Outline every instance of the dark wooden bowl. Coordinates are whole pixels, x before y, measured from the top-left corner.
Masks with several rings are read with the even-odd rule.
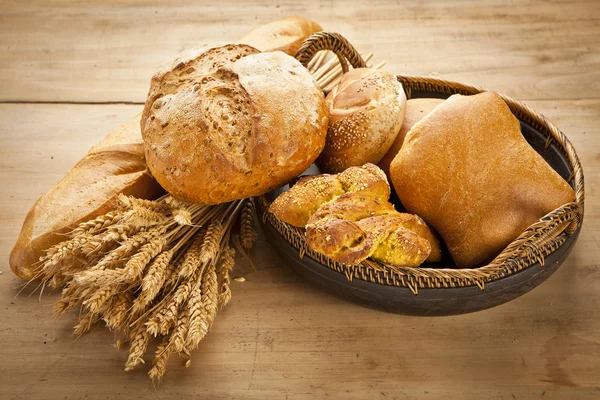
[[[578,237],[581,225],[554,251],[545,257],[543,266],[538,262],[521,270],[486,283],[483,290],[476,285],[460,287],[419,288],[417,295],[408,287],[383,284],[355,277],[350,281],[345,274],[335,270],[308,256],[301,257],[297,248],[284,238],[268,219],[259,218],[267,239],[276,251],[289,266],[309,282],[338,297],[369,307],[400,314],[428,316],[462,314],[486,309],[509,301],[533,289],[549,277],[565,260]],[[574,173],[567,159],[559,147],[553,141],[547,146],[547,137],[527,123],[521,121],[522,133],[531,146],[568,182]],[[418,91],[413,90],[410,98],[425,97],[444,98],[448,96],[438,92]],[[267,199],[272,200],[281,192],[287,190],[290,186],[286,186],[266,195]],[[264,212],[259,201],[259,213]],[[313,165],[312,173],[318,172]]]

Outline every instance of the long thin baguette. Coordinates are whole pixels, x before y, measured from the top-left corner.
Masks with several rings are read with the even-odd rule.
[[[72,230],[80,223],[106,213],[114,207],[114,202],[119,193],[149,199],[158,197],[164,191],[151,176],[146,166],[143,145],[139,126],[140,114],[111,133],[103,140],[92,148],[53,188],[40,197],[26,217],[21,232],[11,253],[9,263],[12,270],[17,276],[27,280],[34,278],[35,264],[46,249],[64,240],[64,234]]]
[[[322,31],[321,26],[315,22],[305,18],[294,16],[289,16],[258,27],[247,34],[237,42],[252,46],[261,51],[282,51],[292,56],[294,56],[306,38],[316,32]]]

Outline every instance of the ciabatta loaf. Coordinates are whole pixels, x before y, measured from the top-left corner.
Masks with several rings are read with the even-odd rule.
[[[465,268],[477,267],[490,261],[531,224],[556,208],[575,199],[574,192],[567,182],[528,144],[521,132],[519,122],[499,95],[491,91],[471,96],[453,95],[410,129],[399,152],[392,162],[390,171],[393,185],[402,203],[409,212],[418,214],[441,235],[458,267]]]

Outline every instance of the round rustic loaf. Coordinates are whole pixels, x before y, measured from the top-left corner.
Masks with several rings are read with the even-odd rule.
[[[316,162],[323,172],[332,173],[338,173],[352,166],[358,166],[368,163],[378,163],[393,144],[403,122],[407,100],[402,86],[391,72],[366,68],[353,69],[344,75],[339,83],[328,95],[326,99],[330,121],[325,148]]]
[[[323,94],[309,72],[295,59],[281,52],[260,53],[248,45],[227,45],[203,52],[191,53],[160,70],[153,78],[141,122],[147,163],[156,180],[172,195],[183,200],[203,204],[215,204],[262,194],[284,184],[300,174],[312,164],[324,147],[328,120]]]

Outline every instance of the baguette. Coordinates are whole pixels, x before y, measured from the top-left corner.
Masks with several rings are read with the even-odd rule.
[[[73,229],[80,223],[106,213],[114,207],[116,197],[121,193],[141,198],[152,199],[161,195],[164,191],[151,176],[146,166],[144,155],[144,149],[140,131],[140,114],[111,133],[103,140],[90,149],[86,156],[82,159],[52,188],[39,198],[26,217],[20,234],[10,256],[9,263],[12,271],[22,279],[30,280],[35,278],[35,264],[46,249],[64,240],[65,234]]]
[[[305,18],[294,16],[289,16],[261,26],[253,30],[244,36],[238,43],[249,45],[263,52],[274,51],[282,51],[292,56],[295,55],[306,38],[316,32],[322,31],[321,26],[315,22]]]

